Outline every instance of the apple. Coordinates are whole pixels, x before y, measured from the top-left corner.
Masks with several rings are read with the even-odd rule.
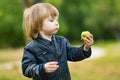
[[[81,39],[83,39],[89,36],[90,34],[90,32],[88,31],[83,31],[81,34]]]

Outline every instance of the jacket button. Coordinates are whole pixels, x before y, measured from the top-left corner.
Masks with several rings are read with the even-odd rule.
[[[46,54],[46,52],[43,52],[43,54]]]

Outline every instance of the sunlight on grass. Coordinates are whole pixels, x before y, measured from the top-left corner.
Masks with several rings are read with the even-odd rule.
[[[89,60],[90,61],[86,60],[79,62],[75,63],[71,63],[69,64],[70,70],[72,76],[72,80],[120,80],[120,61],[119,63],[120,59],[120,42],[108,42],[110,43],[106,42],[108,43],[101,43],[95,44],[96,46],[104,48],[106,51],[106,55],[103,57],[97,59]]]
[[[6,49],[1,49],[0,52],[0,63],[12,61],[21,60],[21,58],[23,53],[22,49],[23,51],[23,48],[18,48],[16,49],[10,48]]]

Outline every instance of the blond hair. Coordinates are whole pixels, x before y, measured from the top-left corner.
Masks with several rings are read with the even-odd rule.
[[[57,9],[52,5],[48,3],[38,3],[34,5],[29,8],[25,9],[23,16],[23,24],[25,33],[27,38],[31,40],[35,39],[36,38],[40,35],[39,32],[41,30],[43,23],[43,22],[46,18],[50,16],[54,18],[55,17],[59,16],[59,13]]]

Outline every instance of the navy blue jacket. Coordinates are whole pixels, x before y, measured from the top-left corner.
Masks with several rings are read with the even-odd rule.
[[[69,71],[67,61],[79,61],[84,59],[90,57],[91,53],[91,47],[88,52],[85,52],[83,49],[83,45],[79,47],[75,47],[71,46],[67,40],[68,39],[64,39],[66,38],[59,36],[55,36],[54,34],[52,41],[47,40],[39,37],[36,39],[27,44],[24,49],[24,52],[22,60],[22,68],[23,74],[27,77],[32,78],[34,80],[71,80]],[[54,72],[52,73],[46,73],[44,70],[44,64],[51,61],[58,61],[59,68]]]

